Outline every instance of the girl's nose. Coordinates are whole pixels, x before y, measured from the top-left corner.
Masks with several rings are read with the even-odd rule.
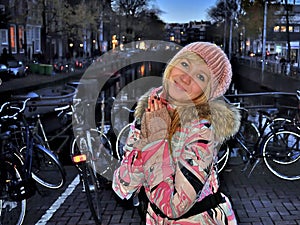
[[[187,84],[190,84],[191,80],[191,78],[189,74],[185,73],[183,73],[180,77],[181,81]]]

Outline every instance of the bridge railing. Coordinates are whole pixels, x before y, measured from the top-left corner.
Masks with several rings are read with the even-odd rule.
[[[225,101],[238,104],[243,107],[250,111],[254,112],[260,109],[268,110],[272,110],[277,109],[279,114],[283,114],[286,116],[290,116],[294,115],[297,110],[298,104],[297,97],[296,93],[282,92],[257,92],[253,93],[248,93],[230,94],[226,94],[224,97]]]
[[[300,77],[300,68],[297,66],[292,65],[291,63],[286,63],[288,62],[281,63],[277,60],[266,59],[265,62],[264,70],[271,73],[280,74],[284,74],[284,75],[293,77],[299,79]],[[260,69],[261,71],[262,66],[262,62],[260,57],[249,57],[243,56],[245,57],[241,57],[237,58],[238,62],[245,65],[249,66],[252,68]]]

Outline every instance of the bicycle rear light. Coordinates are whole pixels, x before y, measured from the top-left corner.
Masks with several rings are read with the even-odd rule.
[[[87,158],[88,157],[84,154],[80,154],[82,155],[77,155],[72,157],[74,163],[77,163],[86,162]]]

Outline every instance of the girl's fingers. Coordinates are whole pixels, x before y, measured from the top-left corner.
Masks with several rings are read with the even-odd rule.
[[[150,112],[158,110],[162,108],[163,107],[163,103],[161,99],[159,97],[155,96],[150,96],[148,99],[148,108],[145,110],[149,112],[150,110]]]
[[[155,98],[153,100],[153,104],[154,110],[159,110],[159,107],[157,98],[155,95]]]

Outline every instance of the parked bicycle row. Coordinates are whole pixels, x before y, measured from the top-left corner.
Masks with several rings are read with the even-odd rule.
[[[102,92],[96,103],[83,99],[79,99],[75,96],[72,102],[54,107],[54,113],[61,126],[53,132],[48,132],[39,114],[27,118],[23,115],[32,100],[37,100],[39,96],[31,95],[5,103],[0,108],[1,120],[1,162],[0,173],[1,192],[0,201],[1,224],[22,224],[26,209],[26,199],[34,194],[34,181],[52,189],[62,187],[65,178],[62,165],[57,156],[68,142],[72,143],[69,154],[80,175],[82,188],[87,197],[87,201],[96,224],[101,224],[101,204],[99,196],[104,188],[110,188],[110,182],[114,169],[122,159],[123,153],[123,147],[131,127],[133,109],[131,104],[116,103],[114,98],[106,98]],[[299,169],[300,157],[300,136],[299,132],[300,92],[289,94],[290,97],[297,99],[297,104],[290,107],[280,104],[276,100],[276,104],[263,102],[259,104],[246,100],[247,95],[240,94],[226,95],[230,104],[237,103],[242,115],[242,122],[239,132],[221,147],[219,153],[219,171],[225,170],[227,165],[234,165],[242,163],[246,166],[243,171],[250,169],[249,176],[255,168],[257,164],[263,161],[272,173],[283,179],[291,180],[300,179]],[[116,105],[119,112],[124,110],[124,114],[132,116],[121,123],[121,127],[117,127],[119,122],[106,121],[106,109],[116,110]],[[143,213],[143,200],[140,194],[133,199],[133,204],[139,205],[140,212]],[[98,115],[100,119],[93,127],[93,118],[88,117],[95,108],[99,109]],[[64,139],[59,146],[52,146],[52,142],[56,142],[57,138]],[[267,93],[277,99],[285,93]],[[265,93],[257,93],[252,96],[261,96]],[[281,114],[284,107],[286,114]],[[54,174],[60,174],[60,176],[51,176]],[[117,117],[122,118],[119,113]]]
[[[247,171],[248,167],[251,166],[249,176],[260,162],[263,160],[268,169],[275,175],[286,180],[296,180],[300,179],[299,166],[300,168],[300,91],[294,94],[288,93],[267,93],[245,94],[240,94],[227,96],[226,101],[231,103],[229,98],[234,98],[239,109],[242,115],[241,124],[240,128],[237,134],[221,146],[219,153],[219,170],[222,171],[228,163],[232,165],[239,163],[245,164],[243,171]],[[271,102],[262,104],[258,104],[257,98],[255,98],[256,103],[254,104],[250,101],[244,102],[245,98],[251,98],[259,96],[263,95],[271,97]],[[289,97],[293,100],[297,100],[296,105],[283,105],[278,103],[281,99]],[[234,157],[230,157],[232,154]]]
[[[32,96],[22,101],[17,100],[3,103],[0,108],[1,121],[0,134],[0,162],[0,213],[1,217],[0,224],[12,224],[17,225],[22,224],[26,211],[26,201],[36,193],[36,183],[50,189],[57,189],[62,187],[65,183],[65,173],[62,165],[54,153],[45,147],[41,138],[35,131],[35,123],[24,116],[24,111],[29,100],[35,98]]]

